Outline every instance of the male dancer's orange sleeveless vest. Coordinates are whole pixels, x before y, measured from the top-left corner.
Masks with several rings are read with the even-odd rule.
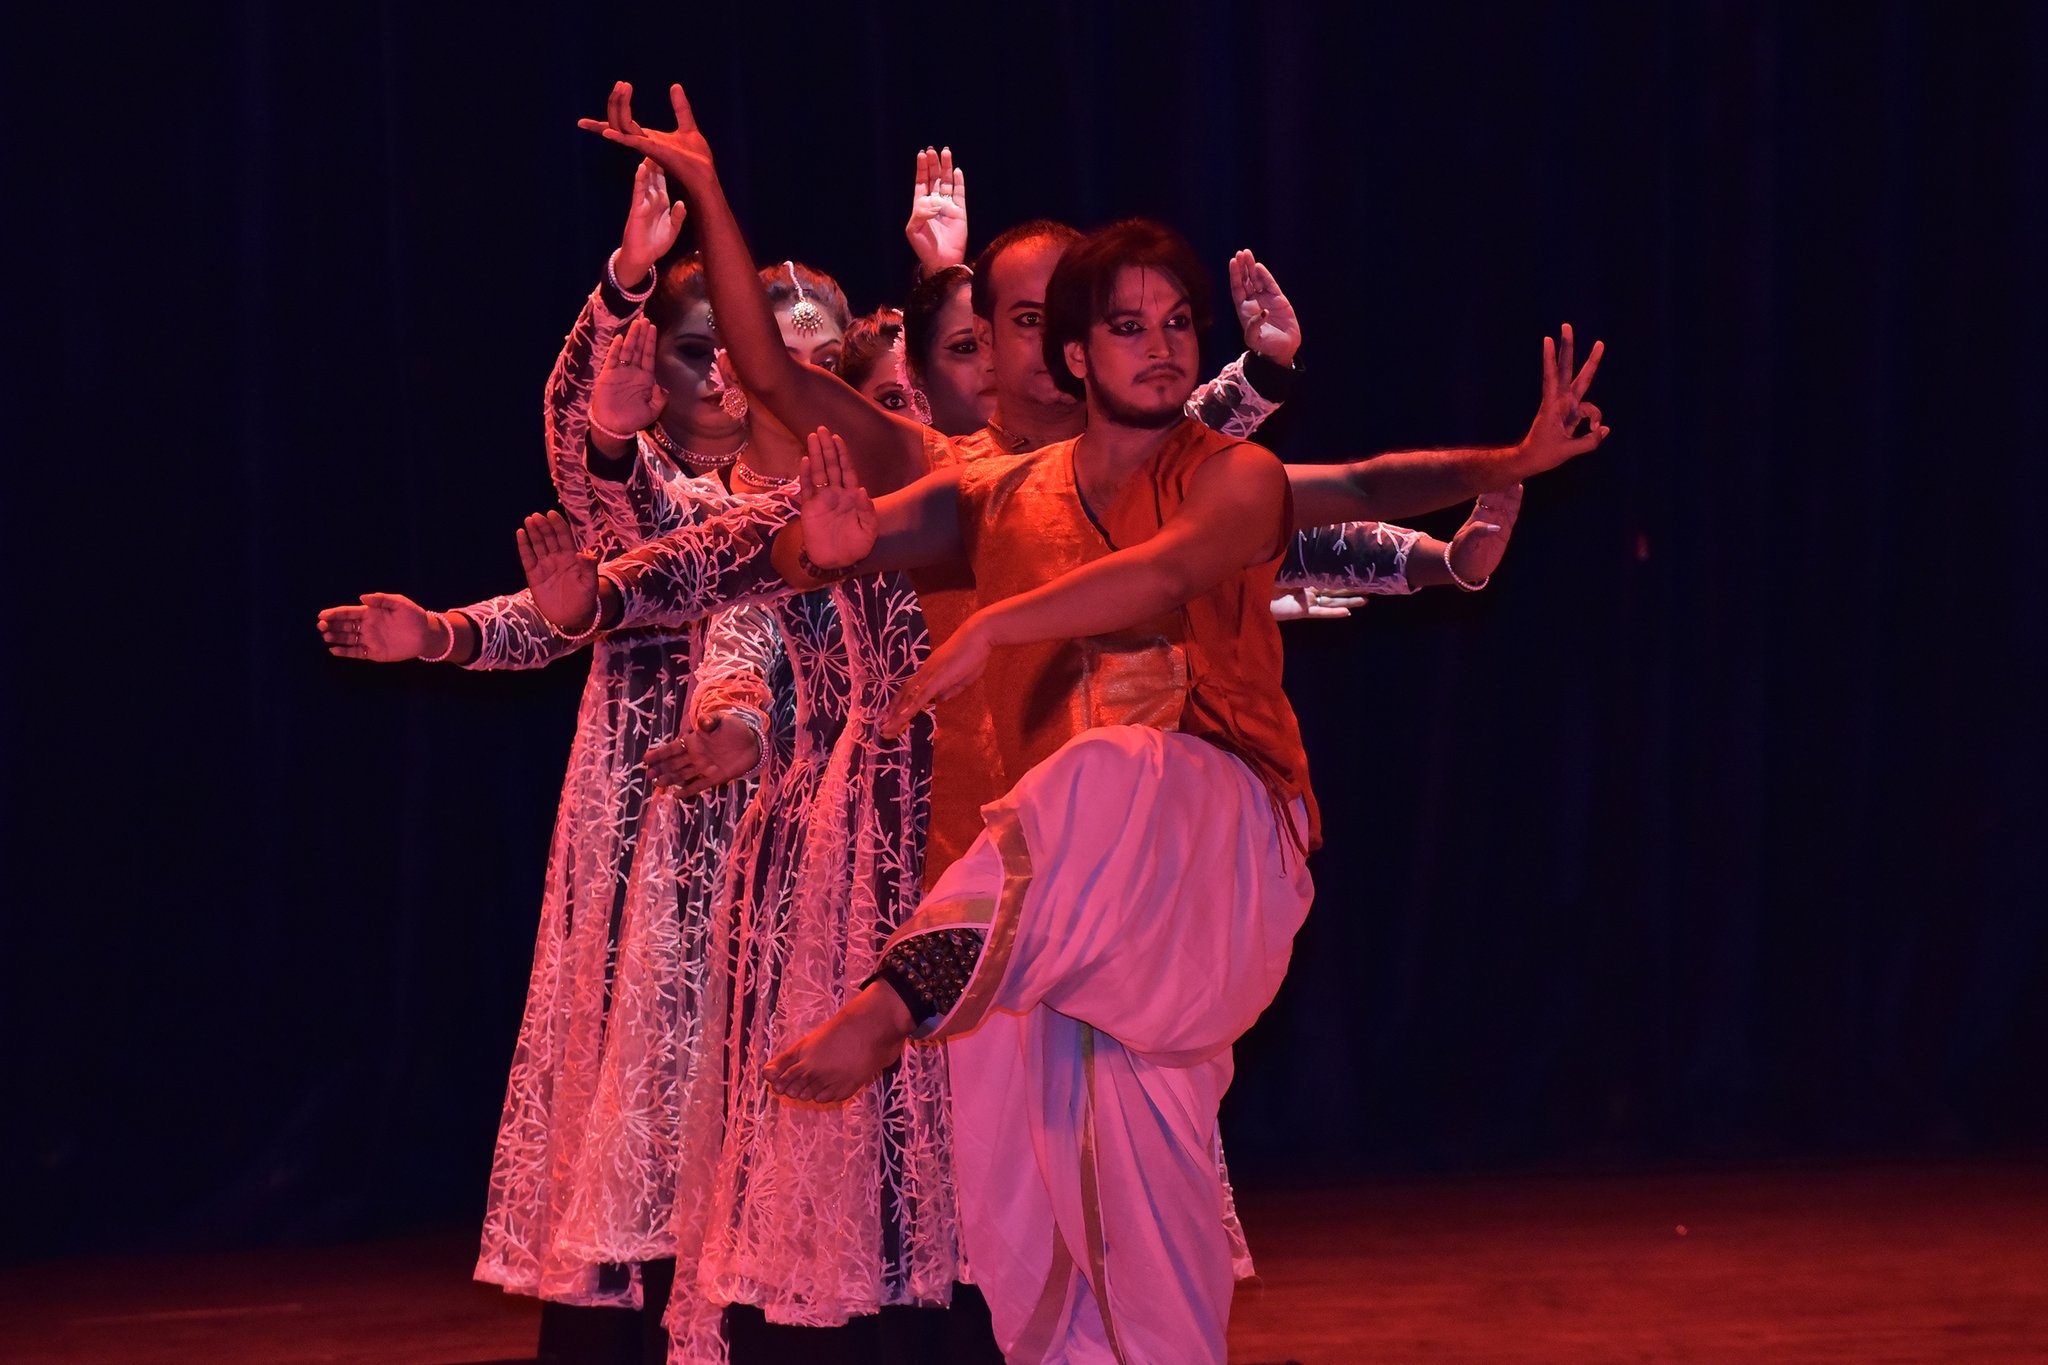
[[[979,807],[1083,730],[1096,726],[1136,724],[1186,732],[1231,752],[1253,769],[1281,812],[1297,797],[1307,806],[1309,849],[1320,843],[1319,815],[1295,718],[1281,687],[1283,648],[1270,608],[1277,565],[1293,530],[1290,504],[1272,527],[1273,558],[1232,575],[1177,611],[1115,634],[997,649],[982,683],[979,714],[940,707],[928,858],[958,840],[938,872],[980,831]],[[1240,442],[1185,418],[1172,429],[1150,464],[1133,474],[1095,525],[1073,479],[1073,439],[1022,455],[971,460],[961,470],[960,523],[973,576],[971,609],[1031,590],[1091,562],[1149,539],[1178,508],[1193,475],[1207,459]],[[938,611],[919,585],[935,646],[951,634],[968,613],[944,597]],[[964,782],[944,772],[948,763],[974,765]]]

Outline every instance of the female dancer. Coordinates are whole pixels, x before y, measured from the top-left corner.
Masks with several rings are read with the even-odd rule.
[[[997,407],[996,377],[977,335],[971,303],[972,272],[964,265],[953,265],[925,278],[914,287],[904,309],[905,351],[909,381],[927,395],[932,415],[930,425],[949,437],[965,436],[984,427]]]
[[[719,886],[732,829],[748,796],[746,787],[712,788],[750,768],[770,701],[764,675],[774,631],[760,612],[742,609],[707,626],[702,616],[669,627],[610,635],[597,642],[581,705],[548,862],[533,971],[496,1147],[477,1275],[511,1290],[569,1304],[631,1305],[640,1297],[636,1274],[604,1273],[601,1262],[639,1260],[581,1249],[594,1238],[570,1230],[571,1204],[592,1179],[618,1169],[602,1126],[592,1130],[593,1101],[599,1091],[608,1007],[624,999],[613,976],[631,887],[655,867],[676,898],[670,917],[684,924],[703,919]],[[746,427],[722,409],[707,336],[691,337],[687,283],[672,269],[655,289],[653,267],[674,241],[684,208],[670,204],[659,167],[639,166],[622,243],[570,332],[547,385],[546,444],[557,492],[584,544],[622,548],[732,502],[726,487],[703,474],[733,463],[746,446]],[[323,612],[321,628],[337,654],[386,660],[416,657],[486,669],[538,667],[574,649],[519,594],[444,614],[426,612],[397,595],[370,594],[358,605]],[[676,396],[635,452],[637,506],[614,494],[589,471],[590,410],[599,364],[643,303],[662,325],[664,377]],[[650,749],[678,734],[703,734],[692,753],[694,782],[679,796],[654,799],[644,763]],[[657,825],[663,856],[646,856],[648,824]]]
[[[911,212],[904,234],[919,261],[918,280],[904,309],[910,383],[927,394],[932,413],[926,423],[947,436],[963,436],[982,427],[995,409],[995,382],[977,336],[968,295],[972,272],[965,266],[968,226],[964,169],[955,166],[950,148],[928,148],[918,154]]]
[[[945,1306],[952,1298],[959,1267],[943,1057],[913,1057],[851,1105],[831,1110],[783,1105],[768,1091],[762,1069],[769,1058],[827,1018],[875,970],[881,945],[917,899],[931,768],[931,718],[888,740],[876,731],[880,716],[929,651],[917,594],[903,575],[850,579],[831,588],[846,635],[852,702],[812,802],[805,863],[775,940],[753,924],[741,930],[741,990],[764,1011],[735,1021],[725,1138],[698,1268],[698,1286],[707,1303],[749,1303],[777,1323],[840,1328],[834,1339],[806,1333],[812,1352],[871,1341],[887,1358],[909,1360],[917,1353],[903,1334],[942,1333],[956,1341],[948,1360],[976,1346],[995,1359],[985,1315],[930,1324],[860,1321],[890,1305]],[[856,321],[847,336],[839,374],[886,411],[916,411],[903,383],[900,326],[885,313]],[[691,1362],[716,1358],[707,1343],[680,1329],[675,1359]]]

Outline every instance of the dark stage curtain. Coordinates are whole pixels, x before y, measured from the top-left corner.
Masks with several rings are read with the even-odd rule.
[[[2042,885],[2031,827],[2043,814],[2040,436],[2048,10],[2032,5],[1317,6],[749,7],[427,6],[48,7],[7,46],[12,434],[7,459],[6,1023],[21,1075],[8,1104],[9,1253],[317,1240],[476,1216],[530,958],[543,856],[583,667],[512,677],[339,663],[317,645],[316,609],[378,588],[449,606],[518,584],[511,530],[551,498],[538,443],[539,389],[561,336],[615,241],[631,164],[572,125],[625,76],[654,117],[667,79],[687,81],[758,252],[836,271],[860,308],[900,296],[911,262],[900,235],[915,148],[947,141],[970,171],[975,242],[1024,217],[1165,216],[1216,262],[1255,246],[1304,312],[1310,382],[1269,434],[1290,460],[1519,436],[1537,398],[1539,337],[1566,318],[1612,348],[1595,393],[1616,433],[1606,450],[1534,485],[1505,573],[1485,594],[1376,601],[1353,622],[1289,627],[1290,673],[1332,835],[1290,983],[1244,1046],[1225,1124],[1240,1179],[1517,1165],[1795,1158],[2038,1147],[2048,1130]]]

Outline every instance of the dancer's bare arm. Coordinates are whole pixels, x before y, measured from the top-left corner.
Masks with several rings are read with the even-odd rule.
[[[720,337],[748,393],[792,433],[827,425],[847,441],[867,486],[879,493],[900,488],[926,473],[924,427],[880,410],[832,373],[799,362],[787,351],[755,272],[753,259],[719,181],[710,147],[698,127],[680,84],[669,87],[677,128],[665,133],[643,128],[631,115],[631,85],[621,81],[613,87],[605,120],[583,119],[577,125],[653,159],[683,191],[697,220],[709,294]]]
[[[1543,398],[1528,434],[1516,445],[1497,448],[1465,448],[1395,452],[1345,464],[1289,466],[1288,477],[1293,490],[1296,529],[1352,520],[1395,520],[1423,514],[1524,481],[1598,447],[1609,433],[1599,408],[1584,399],[1604,353],[1604,344],[1596,342],[1583,368],[1574,373],[1574,344],[1571,326],[1566,323],[1558,340],[1543,338]]]

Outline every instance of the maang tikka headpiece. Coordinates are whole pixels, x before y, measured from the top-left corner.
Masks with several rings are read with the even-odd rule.
[[[792,284],[796,292],[796,301],[791,308],[790,321],[799,334],[808,336],[822,329],[825,320],[821,310],[807,297],[795,270],[793,261],[785,261]]]

